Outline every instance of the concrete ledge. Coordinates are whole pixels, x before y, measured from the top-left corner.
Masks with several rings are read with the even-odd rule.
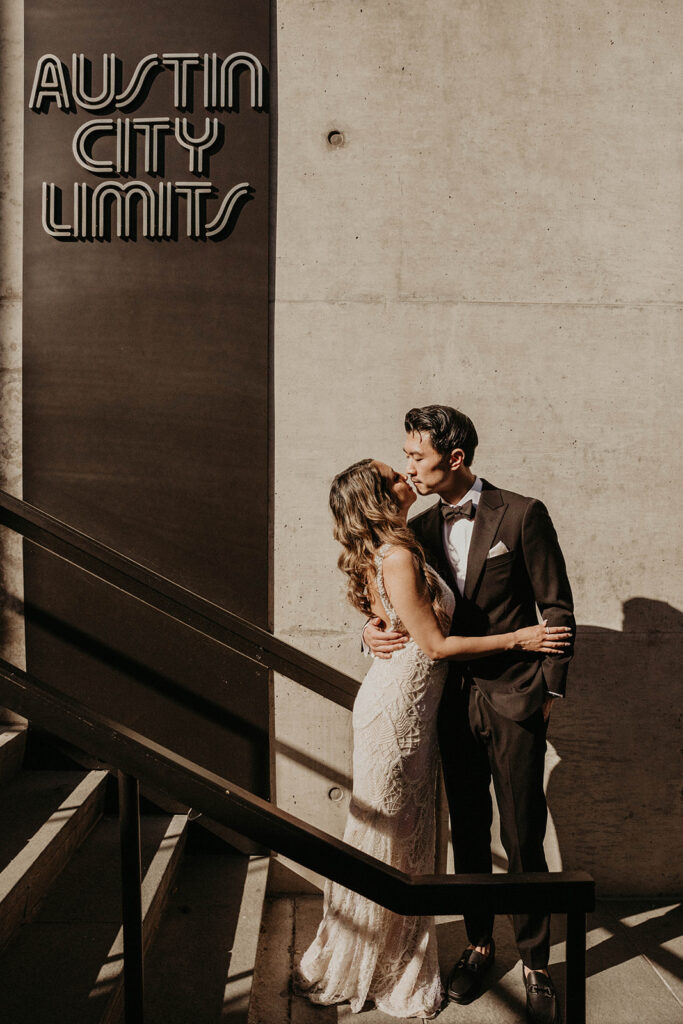
[[[0,784],[4,784],[15,776],[22,765],[26,742],[26,725],[18,724],[3,727],[0,737]]]
[[[259,937],[257,961],[254,972],[252,997],[249,1004],[248,1024],[290,1024],[292,997],[290,993],[290,984],[294,938],[295,900],[290,897],[266,898]]]
[[[269,857],[252,857],[249,862],[242,897],[223,1000],[222,1021],[231,1024],[246,1024],[250,999],[252,994],[260,930],[269,873]]]
[[[208,844],[193,825],[184,857],[157,934],[145,960],[145,1024],[245,1024],[253,974],[268,868],[268,858],[249,859],[238,851],[218,843]]]
[[[145,874],[142,884],[143,941],[144,951],[148,949],[158,926],[181,860],[187,834],[188,820],[186,814],[172,816],[160,845]],[[98,975],[90,997],[100,999],[107,997],[108,1001],[101,1018],[101,1024],[117,1024],[122,1020],[124,1004],[123,977],[123,929],[121,928]]]
[[[4,947],[20,925],[30,919],[53,882],[67,864],[71,855],[88,834],[103,812],[107,771],[94,771],[86,775],[47,820],[10,861],[0,873],[0,950]]]

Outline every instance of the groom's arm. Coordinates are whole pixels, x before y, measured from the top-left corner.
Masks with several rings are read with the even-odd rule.
[[[403,649],[406,645],[408,638],[406,634],[400,631],[386,630],[380,617],[375,617],[366,621],[361,634],[361,650],[363,654],[382,659],[390,659],[394,652]]]
[[[543,617],[550,626],[565,625],[575,630],[571,587],[567,576],[565,563],[554,527],[546,508],[540,501],[533,500],[526,509],[522,526],[522,548],[535,599]],[[542,668],[547,689],[551,694],[564,695],[569,661],[573,655],[573,647],[565,654],[548,656],[542,660]]]

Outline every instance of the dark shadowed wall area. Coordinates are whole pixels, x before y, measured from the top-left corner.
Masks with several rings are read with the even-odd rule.
[[[23,491],[26,500],[212,601],[262,625],[268,625],[268,405],[269,3],[113,3],[103,0],[49,4],[28,0],[25,6],[25,138],[23,384]],[[28,670],[222,773],[267,792],[267,673],[208,643],[27,544],[25,555]],[[105,81],[101,55],[115,53],[120,93],[145,55],[160,56],[137,100],[64,110],[48,96],[37,110],[28,106],[38,62],[45,53],[57,55],[73,91],[72,54],[85,54],[85,93],[98,97]],[[75,159],[71,143],[83,123],[167,117],[172,128],[159,134],[158,166],[145,162],[145,126],[132,132],[130,169],[85,170]],[[108,198],[98,208],[96,188],[106,181],[138,181],[157,198],[161,182],[174,193],[173,204],[149,217],[164,230],[146,238],[140,200],[133,201],[130,231],[117,238],[117,209]],[[178,63],[178,54],[218,55],[219,63],[238,51],[253,56],[264,66],[264,100],[251,97],[252,71],[245,65],[228,77],[223,102],[205,101],[203,67]],[[75,228],[73,184],[82,185],[89,220],[85,238],[53,237],[41,222],[42,183],[54,184],[62,196],[47,220]],[[190,137],[200,138],[216,124],[217,134],[200,167],[176,138],[178,118]],[[115,133],[96,130],[84,148],[91,160],[116,161]],[[227,194],[239,183],[248,183],[224,229],[213,237],[208,230]],[[77,628],[102,646],[78,653],[65,624]],[[99,657],[104,647],[120,656],[114,670],[104,668]],[[184,66],[188,77],[188,96],[178,95]],[[190,200],[187,187],[207,187]],[[197,220],[188,227],[188,206]],[[92,224],[96,207],[102,224]]]

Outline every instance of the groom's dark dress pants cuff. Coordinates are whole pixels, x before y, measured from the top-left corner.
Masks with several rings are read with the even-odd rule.
[[[459,873],[487,873],[492,871],[491,838],[492,807],[489,786],[492,777],[500,815],[501,837],[511,872],[547,871],[543,848],[547,811],[543,787],[546,724],[540,708],[521,723],[508,719],[496,712],[477,687],[467,678],[459,686],[455,679],[448,678],[439,713],[439,739],[450,812],[455,868]],[[549,957],[549,915],[514,915],[513,921],[518,947],[524,964],[533,969],[547,967]],[[465,917],[468,940],[475,945],[486,945],[492,937],[493,917],[484,913]]]

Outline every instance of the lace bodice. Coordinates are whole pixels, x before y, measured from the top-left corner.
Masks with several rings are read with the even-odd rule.
[[[390,544],[384,544],[375,555],[374,561],[376,572],[376,583],[379,596],[388,618],[388,624],[392,630],[400,629],[404,629],[398,615],[389,600],[384,583],[383,564],[384,558],[390,549]]]

